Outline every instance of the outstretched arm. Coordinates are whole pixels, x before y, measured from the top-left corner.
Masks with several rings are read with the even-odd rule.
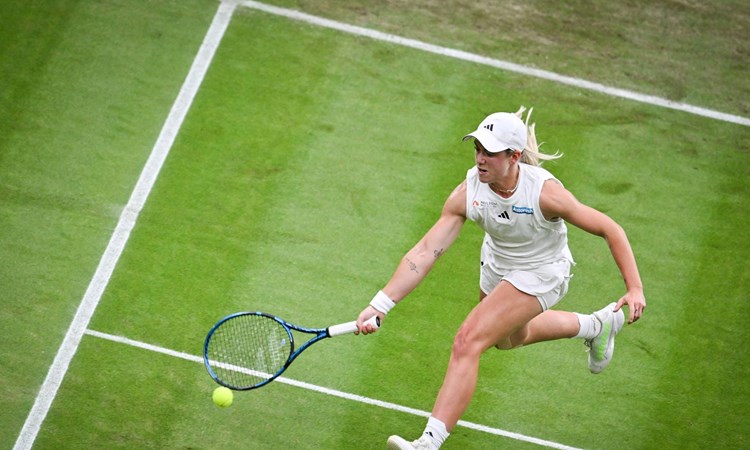
[[[417,287],[431,269],[437,260],[450,247],[457,237],[466,219],[466,185],[463,181],[449,196],[444,205],[439,219],[411,250],[404,255],[391,278],[382,290],[385,295],[395,303],[399,302]],[[373,316],[378,315],[383,318],[384,314],[371,306],[367,306],[359,316],[358,321],[361,330],[366,333],[374,330],[362,327],[362,323]]]
[[[578,201],[574,196],[555,180],[548,180],[544,185],[540,199],[540,206],[547,219],[558,217],[575,226],[587,232],[604,238],[608,245],[611,253],[622,275],[627,292],[618,301],[614,311],[618,310],[627,303],[629,310],[629,324],[637,321],[641,316],[646,306],[646,302],[643,292],[643,287],[634,255],[625,232],[621,226],[605,214]]]

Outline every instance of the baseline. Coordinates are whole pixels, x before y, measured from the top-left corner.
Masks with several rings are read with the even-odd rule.
[[[547,71],[454,49],[443,47],[366,28],[352,25],[304,13],[299,11],[270,5],[250,0],[246,0],[239,2],[242,6],[314,25],[364,37],[408,47],[440,55],[497,68],[504,70],[559,83],[612,96],[685,112],[718,120],[746,126],[750,126],[750,118],[731,114],[624,89],[612,87],[578,78]]]

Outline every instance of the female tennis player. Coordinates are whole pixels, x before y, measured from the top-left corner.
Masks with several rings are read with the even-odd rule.
[[[505,350],[540,342],[566,338],[582,338],[589,349],[588,364],[591,372],[600,373],[612,359],[615,339],[625,320],[622,306],[628,305],[628,324],[637,321],[643,314],[646,303],[635,258],[624,230],[607,215],[581,203],[549,172],[539,166],[539,162],[562,156],[539,153],[533,124],[528,127],[530,111],[524,124],[522,107],[517,113],[494,113],[485,118],[474,131],[462,139],[474,141],[476,164],[448,197],[438,220],[414,247],[405,254],[390,280],[359,315],[357,323],[361,332],[366,334],[376,331],[363,323],[376,314],[381,318],[416,287],[455,240],[467,218],[477,223],[486,232],[481,249],[479,303],[467,316],[454,339],[446,375],[423,434],[413,442],[393,435],[388,440],[389,449],[439,449],[469,404],[476,386],[481,353],[493,347]],[[606,241],[624,280],[625,294],[618,300],[591,314],[551,310],[567,292],[571,266],[574,262],[568,247],[566,222]]]

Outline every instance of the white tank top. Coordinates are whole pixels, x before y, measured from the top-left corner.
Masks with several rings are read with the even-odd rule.
[[[477,166],[467,171],[467,217],[478,224],[485,232],[484,245],[494,257],[494,266],[500,269],[530,269],[565,259],[574,264],[573,258],[567,244],[567,229],[564,220],[549,221],[544,218],[539,205],[540,195],[544,181],[555,178],[549,171],[536,166],[519,163],[520,170],[518,188],[509,198],[504,198],[495,193],[488,184],[479,182]]]

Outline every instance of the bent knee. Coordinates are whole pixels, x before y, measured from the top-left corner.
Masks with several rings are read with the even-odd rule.
[[[510,338],[506,338],[499,341],[495,344],[495,348],[501,350],[509,350],[514,348],[514,347]]]
[[[515,333],[509,337],[502,339],[495,343],[495,348],[502,350],[509,350],[521,347],[525,344],[526,337],[527,335],[526,330],[520,330],[519,332]]]
[[[484,344],[466,328],[462,327],[455,336],[451,352],[453,357],[459,358],[469,356],[478,356],[489,346]]]
[[[499,350],[510,350],[522,347],[525,344],[521,343],[513,344],[513,342],[508,339],[509,340],[505,341],[499,343],[495,345],[495,348]]]

